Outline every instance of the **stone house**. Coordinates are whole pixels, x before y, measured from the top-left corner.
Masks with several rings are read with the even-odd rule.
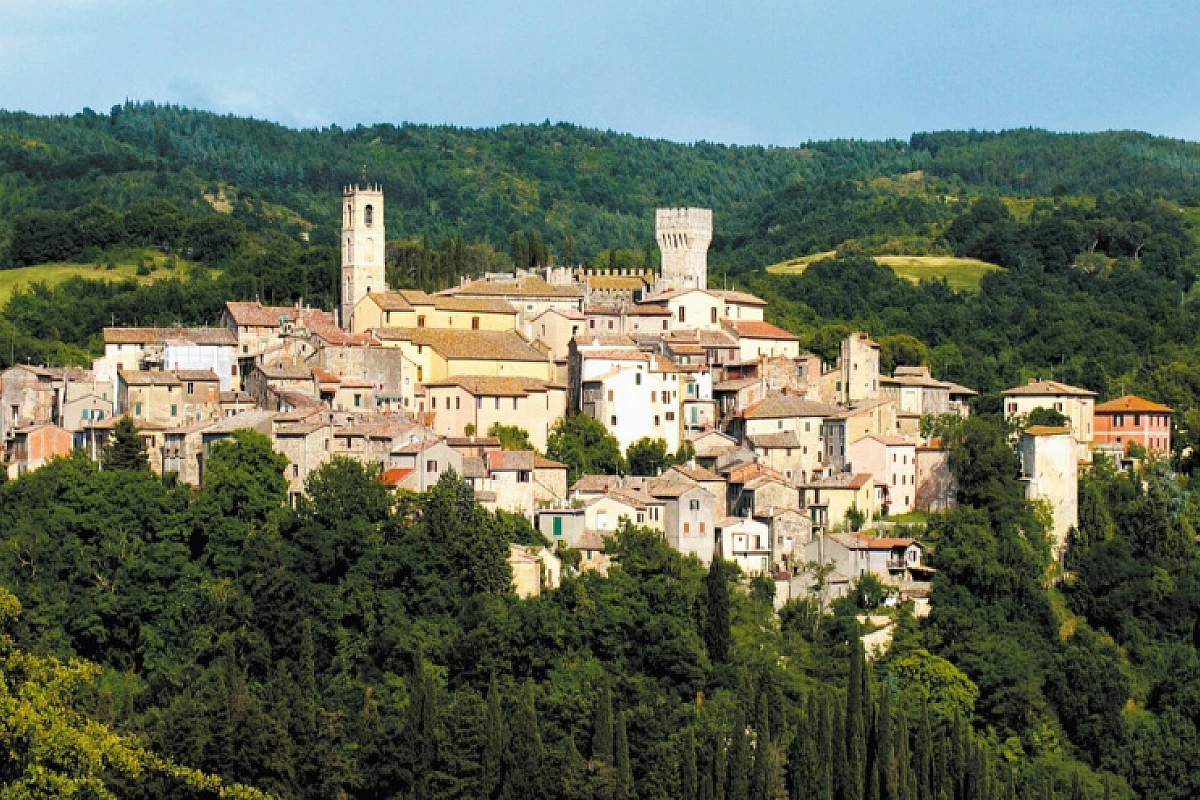
[[[878,504],[882,512],[889,514],[908,514],[916,508],[916,444],[896,437],[879,436],[873,434],[854,442],[850,447],[850,462],[855,473],[871,473],[875,482]]]
[[[737,564],[744,574],[751,575],[762,575],[769,574],[771,561],[771,543],[768,525],[749,517],[729,516],[717,522],[716,542],[723,559]]]
[[[1071,386],[1055,381],[1031,379],[1027,384],[1005,390],[1002,394],[1005,416],[1009,419],[1027,415],[1037,408],[1053,409],[1066,417],[1076,441],[1078,461],[1089,463],[1091,459],[1091,446],[1095,438],[1094,425],[1096,393],[1089,390]]]
[[[74,437],[71,432],[50,423],[41,423],[27,427],[15,428],[7,444],[6,460],[8,476],[14,479],[43,465],[52,458],[68,456],[72,450]]]
[[[426,396],[429,412],[434,415],[433,429],[441,435],[458,437],[466,434],[470,425],[477,435],[484,435],[496,424],[521,428],[529,434],[530,444],[539,451],[545,451],[551,427],[566,413],[567,395],[566,386],[540,379],[514,376],[504,377],[467,376],[463,375],[426,383]]]
[[[874,480],[870,473],[838,473],[832,476],[803,484],[799,487],[802,497],[802,507],[807,510],[815,533],[824,533],[847,524],[849,511],[854,507],[864,515],[863,529],[870,527],[878,513]]]
[[[649,493],[663,504],[663,535],[668,544],[681,553],[694,555],[707,565],[713,560],[716,521],[720,518],[717,499],[707,490],[697,484],[660,482],[649,489]]]

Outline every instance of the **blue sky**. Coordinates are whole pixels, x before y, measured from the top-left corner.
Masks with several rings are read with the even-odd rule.
[[[1194,0],[993,2],[989,0],[911,2],[868,0],[706,2],[702,0],[480,1],[343,0],[339,3],[272,0],[0,0],[0,108],[46,113],[104,110],[125,99],[152,100],[276,120],[294,126],[406,121],[481,126],[549,119],[676,140],[788,145],[826,138],[907,138],[911,131],[1032,126],[1071,131],[1128,128],[1200,141],[1200,4]]]

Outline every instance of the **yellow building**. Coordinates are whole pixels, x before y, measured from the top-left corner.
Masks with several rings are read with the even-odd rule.
[[[549,381],[553,380],[554,366],[548,354],[535,348],[515,331],[455,330],[420,328],[381,328],[374,333],[385,347],[399,348],[407,359],[416,366],[417,382],[422,384],[460,375],[519,377],[534,378]]]
[[[482,298],[429,295],[419,290],[402,290],[369,294],[359,302],[354,311],[354,330],[359,333],[387,327],[503,331],[516,329],[518,313],[515,307],[502,298]]]

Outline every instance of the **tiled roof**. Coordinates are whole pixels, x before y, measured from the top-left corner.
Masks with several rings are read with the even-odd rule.
[[[392,468],[384,470],[380,477],[381,482],[389,486],[397,486],[414,471],[413,468]]]
[[[749,293],[731,290],[709,290],[710,294],[714,295],[734,304],[767,306],[766,301],[754,295]]]
[[[713,385],[713,391],[738,391],[758,385],[762,380],[758,377],[748,377],[727,380],[718,382]]]
[[[546,361],[547,356],[533,347],[516,331],[452,330],[421,328],[382,328],[375,332],[380,340],[407,341],[414,345],[427,346],[445,358],[456,359],[540,362]]]
[[[264,306],[258,302],[236,302],[230,301],[225,304],[227,312],[236,325],[255,327],[280,327],[280,317],[285,316],[292,320],[304,319],[310,327],[315,323],[322,323],[333,326],[334,320],[332,313],[316,309],[299,308],[292,306]]]
[[[1032,436],[1044,436],[1063,435],[1071,433],[1071,428],[1067,426],[1031,426],[1025,430],[1025,433]]]
[[[583,474],[570,488],[570,490],[585,493],[602,493],[621,485],[621,477],[613,475]]]
[[[181,381],[200,382],[218,382],[219,378],[212,369],[202,370],[195,370],[177,369],[173,371]]]
[[[434,297],[419,289],[401,289],[394,292],[399,295],[409,303],[414,306],[421,305],[433,305],[435,301]]]
[[[381,292],[377,293],[372,293],[368,295],[382,311],[407,311],[412,310],[412,306],[402,293],[396,292]]]
[[[568,470],[568,465],[544,457],[535,453],[534,464],[535,469],[555,469]]]
[[[906,548],[913,544],[915,540],[908,538],[874,537],[852,533],[831,534],[830,538],[851,549],[862,550],[891,550],[897,548]]]
[[[496,437],[483,436],[467,437],[446,437],[446,443],[450,446],[456,448],[497,448],[501,447],[501,440]]]
[[[533,392],[545,392],[550,389],[563,389],[561,385],[539,379],[515,376],[481,376],[464,375],[450,377],[436,381],[429,381],[424,384],[428,388],[434,388],[455,386],[461,388],[470,394],[478,396],[503,397],[524,397]]]
[[[745,410],[743,416],[747,419],[772,419],[810,417],[828,417],[836,413],[838,409],[833,406],[792,395],[773,392]]]
[[[799,337],[765,321],[725,320],[723,324],[734,331],[741,338],[747,338],[792,341],[799,341]]]
[[[172,372],[145,371],[133,370],[123,370],[119,372],[120,380],[130,386],[177,386],[181,383],[179,378]]]
[[[305,381],[312,379],[312,373],[309,367],[285,367],[281,365],[273,365],[260,363],[254,367],[262,373],[264,377],[270,380]]]
[[[488,452],[486,462],[491,471],[533,471],[535,462],[535,453],[531,451],[501,451]]]
[[[622,306],[619,313],[623,316],[669,317],[673,314],[668,308],[656,305],[641,305],[636,304]]]
[[[261,424],[273,421],[276,416],[276,412],[261,410],[250,410],[235,415],[221,418],[205,429],[204,433],[220,434],[231,433],[238,430],[253,428]]]
[[[465,312],[517,314],[517,309],[507,301],[497,298],[479,298],[448,296],[434,296],[434,306],[438,311]]]
[[[582,290],[574,286],[553,286],[540,276],[528,276],[517,279],[493,280],[479,280],[471,281],[462,286],[449,289],[439,294],[458,296],[483,296],[533,298],[577,298],[582,296]]]
[[[677,498],[692,491],[704,491],[696,483],[680,482],[672,483],[659,481],[648,487],[648,493],[654,497],[658,498],[671,497]]]
[[[1043,381],[1031,379],[1027,384],[1002,391],[1002,396],[1070,396],[1095,397],[1096,393],[1086,389],[1075,387],[1055,381],[1049,380]]]
[[[582,354],[584,358],[598,360],[641,361],[651,361],[651,355],[635,349],[627,349],[609,348],[584,351]]]
[[[464,457],[462,460],[462,477],[470,479],[480,479],[487,478],[489,473],[487,467],[483,458],[477,457]]]
[[[869,434],[862,439],[872,439],[886,446],[908,446],[915,447],[916,443],[907,440],[901,437],[889,436],[877,434]]]
[[[836,489],[840,488],[859,489],[866,485],[868,481],[874,480],[870,473],[859,473],[855,474],[842,472],[837,474],[803,484],[804,488],[827,489]]]
[[[1127,395],[1097,405],[1094,410],[1098,413],[1143,412],[1158,413],[1171,413],[1173,409],[1165,405],[1160,404],[1135,395]]]
[[[643,289],[652,282],[649,278],[643,276],[627,275],[600,275],[588,274],[587,283],[592,289],[603,290],[636,290]]]
[[[574,340],[579,347],[628,348],[636,351],[637,343],[632,337],[622,334],[586,333],[575,335]]]
[[[226,328],[138,327],[107,327],[103,329],[104,344],[150,344],[161,343],[167,340],[181,340],[207,346],[234,346],[238,343],[236,336]]]
[[[725,481],[722,476],[712,471],[702,467],[696,466],[689,466],[685,464],[673,465],[669,471],[676,472],[694,481]]]
[[[755,449],[792,448],[800,448],[802,444],[797,434],[791,430],[764,434],[748,435],[747,438]]]

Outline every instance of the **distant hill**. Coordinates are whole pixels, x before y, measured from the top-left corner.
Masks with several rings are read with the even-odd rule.
[[[386,186],[388,232],[394,238],[456,235],[505,248],[513,231],[533,231],[561,258],[569,234],[576,259],[588,259],[610,247],[644,248],[652,240],[652,209],[666,205],[701,205],[715,210],[714,261],[744,269],[834,247],[844,239],[943,222],[958,213],[961,198],[978,194],[1045,196],[1139,191],[1186,205],[1200,205],[1200,145],[1133,132],[1058,134],[1036,131],[916,133],[909,142],[828,141],[787,148],[674,143],[564,124],[512,125],[485,130],[401,123],[298,131],[272,123],[169,106],[127,103],[101,115],[88,110],[71,116],[50,117],[0,111],[0,224],[29,207],[67,209],[95,200],[118,211],[150,198],[168,199],[187,214],[209,214],[222,194],[231,200],[226,208],[252,229],[276,229],[320,243],[335,242],[340,186],[367,178]],[[845,204],[869,200],[868,215],[846,215]],[[747,254],[733,254],[753,240]]]

